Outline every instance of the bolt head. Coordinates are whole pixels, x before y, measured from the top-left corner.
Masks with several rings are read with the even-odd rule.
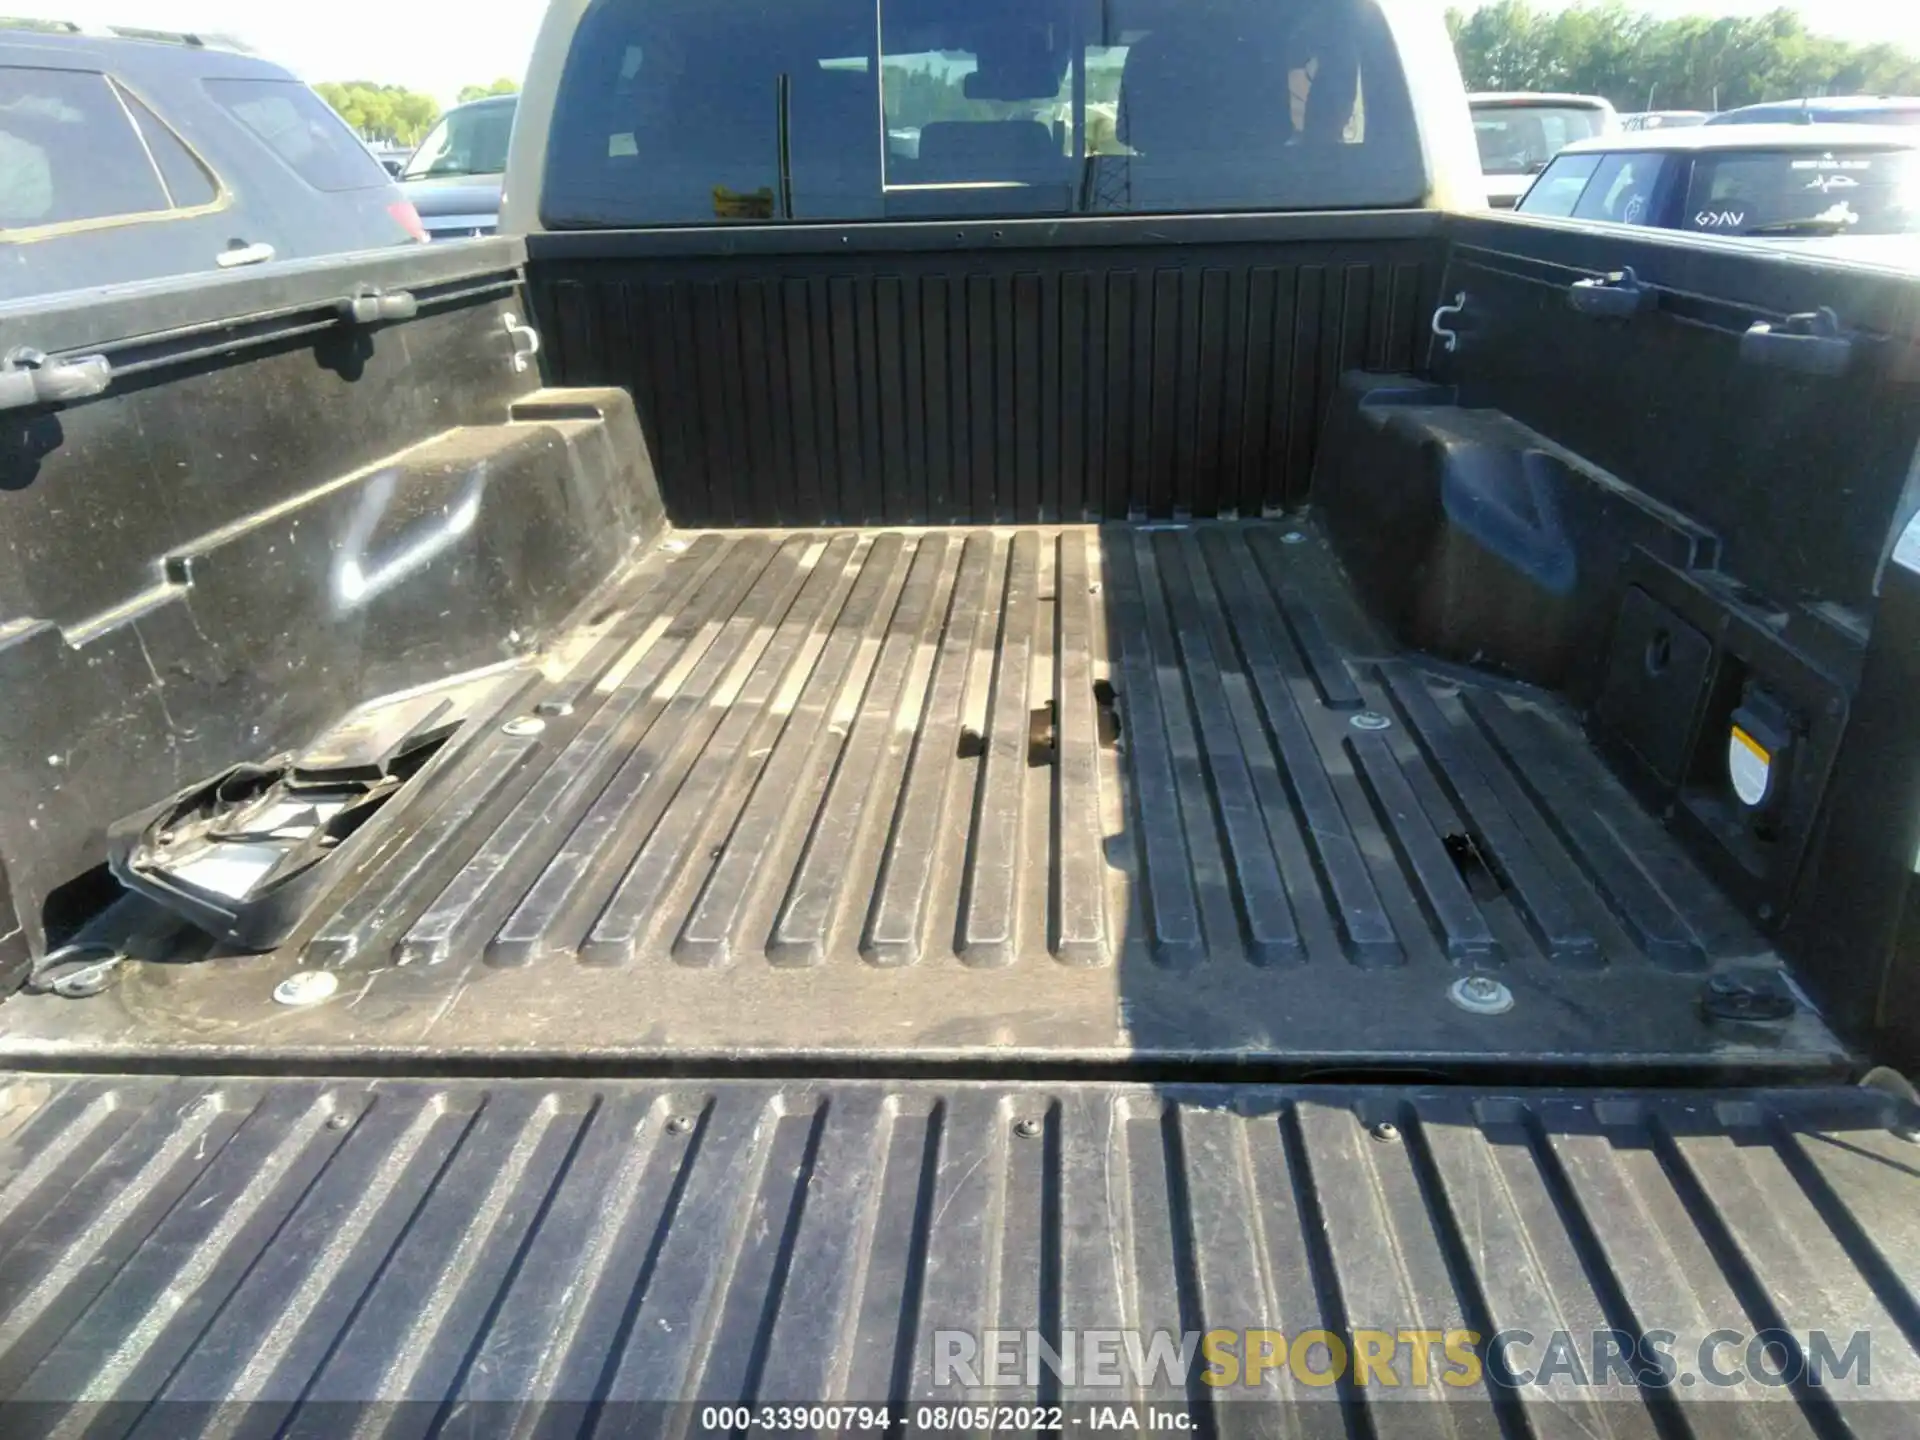
[[[1282,543],[1288,545],[1297,545],[1305,543],[1307,536],[1301,531],[1287,531],[1280,538]]]
[[[685,1115],[674,1115],[667,1121],[666,1128],[669,1133],[675,1135],[687,1135],[694,1129],[694,1121],[692,1117]]]
[[[1039,1137],[1043,1131],[1043,1124],[1039,1119],[1031,1117],[1023,1117],[1015,1122],[1013,1128],[1015,1133],[1022,1138],[1030,1139]]]
[[[1363,711],[1354,715],[1349,722],[1353,729],[1365,732],[1382,732],[1392,728],[1393,723],[1391,719],[1377,712]]]
[[[1401,1137],[1397,1126],[1391,1122],[1380,1122],[1370,1127],[1369,1136],[1378,1143],[1397,1143]]]
[[[1504,1014],[1513,1008],[1514,998],[1510,989],[1502,983],[1485,975],[1473,975],[1455,981],[1448,989],[1448,999],[1459,1008],[1475,1014],[1486,1015]]]
[[[273,992],[273,998],[277,1003],[292,1007],[307,1006],[317,1004],[331,997],[338,989],[338,978],[333,972],[321,970],[304,970],[288,977],[277,985]]]
[[[502,726],[504,733],[517,738],[529,738],[541,734],[547,726],[545,720],[536,715],[526,715],[514,718]]]

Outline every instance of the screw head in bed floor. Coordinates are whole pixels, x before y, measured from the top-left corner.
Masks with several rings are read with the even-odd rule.
[[[304,970],[290,976],[278,984],[272,995],[278,1004],[297,1007],[317,1004],[331,997],[338,990],[338,977],[330,971]]]
[[[1460,978],[1449,987],[1448,998],[1458,1007],[1471,1013],[1486,1015],[1500,1015],[1512,1009],[1514,998],[1509,988],[1491,977],[1477,975]]]

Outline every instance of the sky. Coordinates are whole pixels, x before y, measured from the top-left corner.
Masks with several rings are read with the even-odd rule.
[[[0,15],[70,19],[86,24],[118,24],[170,30],[200,30],[237,37],[269,60],[284,65],[309,82],[363,80],[402,85],[434,95],[443,105],[452,102],[462,86],[523,75],[546,5],[545,0],[0,0]]]
[[[450,103],[462,86],[522,75],[545,8],[545,0],[0,0],[0,13],[183,30],[199,29],[233,35],[310,81],[360,79],[405,85]],[[1798,6],[1818,32],[1857,42],[1890,41],[1920,52],[1920,0],[1822,0]],[[1663,16],[1757,14],[1779,7],[1782,0],[1628,0],[1629,5]]]

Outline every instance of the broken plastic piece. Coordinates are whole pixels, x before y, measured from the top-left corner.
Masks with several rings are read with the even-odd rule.
[[[354,714],[297,755],[285,755],[262,765],[239,765],[113,827],[108,862],[122,884],[242,950],[270,950],[288,938],[330,879],[324,863],[418,772],[464,721],[469,709],[441,691],[381,704]]]

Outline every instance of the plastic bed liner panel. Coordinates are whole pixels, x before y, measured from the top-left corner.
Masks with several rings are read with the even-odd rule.
[[[1366,621],[1314,532],[1274,523],[977,531],[673,532],[602,596],[457,756],[431,768],[339,858],[349,869],[280,953],[129,967],[109,993],[82,1006],[34,996],[9,1001],[0,1055],[377,1059],[491,1057],[562,1061],[979,1059],[1268,1062],[1304,1069],[1475,1064],[1705,1068],[1719,1074],[1837,1073],[1847,1056],[1804,1002],[1781,1022],[1714,1019],[1702,995],[1723,972],[1780,984],[1778,957],[1605,768],[1553,697],[1395,652]],[[308,1010],[274,1004],[274,985],[303,966],[337,974],[336,997]],[[1467,975],[1491,976],[1513,1003],[1479,1008],[1454,1003],[1449,990]]]
[[[1909,1435],[1919,1386],[1914,1297],[1920,1266],[1911,1107],[1865,1088],[1683,1093],[1318,1087],[678,1082],[211,1081],[13,1075],[0,1083],[0,1427],[10,1436],[574,1435],[716,1433],[661,1401],[1147,1400],[1181,1408],[1222,1434]],[[1435,1344],[1424,1385],[1402,1351],[1363,1386],[1301,1383],[1287,1364],[1227,1390],[1162,1372],[1099,1390],[1040,1369],[1039,1384],[972,1389],[952,1335],[1037,1332],[1058,1354],[1087,1332],[1186,1333],[1516,1332],[1508,1378],[1535,1373],[1554,1334],[1568,1335],[1580,1370],[1511,1389],[1484,1375],[1468,1386]],[[1588,1374],[1594,1334],[1668,1332],[1677,1375],[1701,1379],[1700,1346],[1717,1330],[1716,1372],[1740,1385],[1650,1387]],[[1864,1334],[1867,1366],[1813,1385],[1748,1379],[1750,1336],[1770,1329],[1841,1354]],[[353,1424],[345,1406],[389,1402]]]

